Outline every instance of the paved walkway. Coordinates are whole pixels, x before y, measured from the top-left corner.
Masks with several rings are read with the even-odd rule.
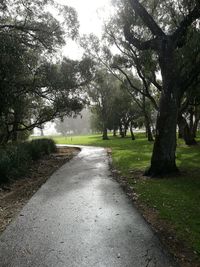
[[[31,199],[21,212],[17,219],[14,221],[0,237],[0,267],[7,267],[113,267],[166,267],[175,266],[160,244],[148,225],[133,206],[120,187],[119,184],[112,179],[109,172],[107,155],[105,150],[100,148],[83,147],[81,152],[75,158],[65,165],[52,176]]]

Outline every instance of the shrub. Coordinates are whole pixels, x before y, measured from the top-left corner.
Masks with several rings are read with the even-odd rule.
[[[27,147],[26,143],[21,143],[15,146],[9,146],[9,149],[8,147],[7,152],[11,160],[11,163],[9,175],[10,177],[16,179],[25,174],[29,166],[32,159],[30,154],[29,153],[28,149],[27,151]]]
[[[0,183],[3,183],[8,182],[13,179],[16,179],[20,177],[26,173],[28,168],[30,165],[32,160],[37,160],[41,158],[45,155],[56,152],[56,146],[53,140],[49,139],[37,139],[29,142],[26,142],[20,143],[16,145],[9,145],[0,149]]]
[[[1,149],[0,152],[0,183],[3,183],[8,182],[9,177],[8,176],[10,168],[11,163],[11,159],[8,154],[6,150]]]
[[[48,154],[56,152],[56,146],[54,141],[50,139],[35,139],[37,140],[32,140],[32,141],[28,143],[30,153],[33,160],[35,160],[39,159],[43,156],[46,155],[50,155]]]

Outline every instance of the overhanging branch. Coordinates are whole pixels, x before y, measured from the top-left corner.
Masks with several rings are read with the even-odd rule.
[[[200,18],[200,3],[199,1],[195,1],[197,2],[195,7],[182,21],[179,26],[177,30],[173,33],[172,38],[174,41],[177,46],[179,42],[179,41],[186,33],[188,28],[196,19]]]
[[[137,49],[142,50],[147,50],[149,49],[156,50],[157,47],[156,42],[157,44],[156,40],[157,40],[156,38],[146,41],[142,41],[138,39],[133,36],[133,33],[131,33],[130,28],[128,25],[125,25],[124,28],[124,34],[126,39],[129,43],[137,48]]]
[[[154,36],[165,36],[165,34],[155,21],[153,18],[147,11],[143,6],[144,5],[140,4],[138,0],[129,0],[130,3],[136,14],[138,14],[146,26],[147,26]]]

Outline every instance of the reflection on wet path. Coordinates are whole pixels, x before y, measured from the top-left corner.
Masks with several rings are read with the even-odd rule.
[[[82,147],[82,151],[72,160],[55,173],[41,188],[24,208],[15,222],[10,225],[0,238],[0,261],[2,266],[29,267],[27,266],[42,267],[46,266],[59,267],[140,267],[149,266],[167,267],[174,266],[171,260],[162,249],[161,245],[149,227],[133,206],[119,186],[110,175],[106,151],[102,148]]]

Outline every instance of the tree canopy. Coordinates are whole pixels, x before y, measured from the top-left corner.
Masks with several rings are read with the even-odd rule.
[[[85,101],[82,93],[80,89],[91,79],[92,62],[87,58],[83,58],[82,61],[76,61],[65,58],[61,60],[56,60],[54,55],[61,46],[65,44],[65,35],[72,38],[77,37],[79,24],[76,11],[70,7],[66,6],[61,6],[51,1],[8,1],[1,2],[0,11],[0,62],[1,66],[0,73],[0,119],[1,123],[0,138],[0,142],[4,143],[11,140],[16,141],[20,132],[25,131],[30,131],[35,127],[39,127],[47,121],[51,121],[55,118],[79,112],[83,107]],[[52,5],[63,18],[64,24],[60,23],[48,10]]]

